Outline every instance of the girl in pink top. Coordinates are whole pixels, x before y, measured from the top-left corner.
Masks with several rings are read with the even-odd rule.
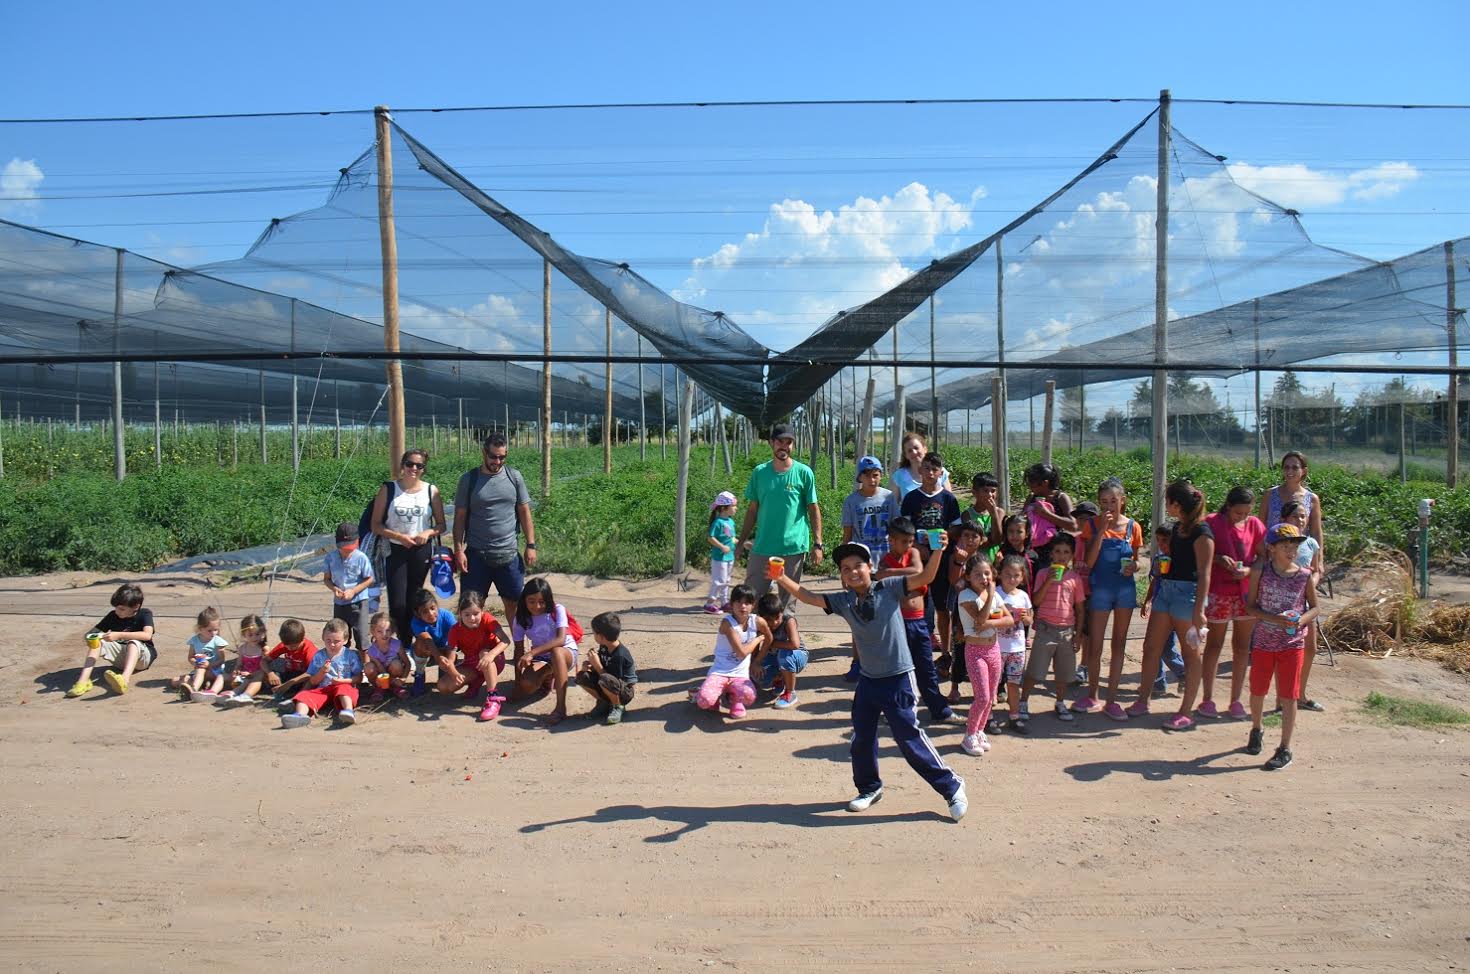
[[[1219,511],[1205,518],[1216,539],[1206,612],[1209,628],[1203,655],[1202,678],[1202,702],[1195,711],[1198,716],[1212,719],[1221,716],[1213,700],[1214,685],[1228,627],[1231,631],[1232,663],[1229,714],[1233,719],[1244,719],[1248,714],[1241,700],[1255,619],[1246,610],[1251,566],[1257,562],[1265,535],[1265,525],[1251,513],[1257,497],[1249,487],[1237,486],[1230,491]]]

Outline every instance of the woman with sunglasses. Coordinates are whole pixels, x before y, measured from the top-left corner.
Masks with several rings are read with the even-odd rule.
[[[373,504],[372,531],[390,544],[382,576],[386,581],[389,612],[402,645],[411,645],[413,634],[410,623],[413,614],[414,598],[423,587],[430,571],[434,538],[447,529],[441,493],[424,479],[428,457],[427,451],[413,447],[402,455],[398,480],[385,482]]]

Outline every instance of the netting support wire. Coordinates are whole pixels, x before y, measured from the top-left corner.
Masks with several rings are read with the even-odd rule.
[[[541,415],[541,491],[543,499],[551,496],[551,459],[552,381],[550,357],[552,353],[552,309],[551,292],[552,266],[549,259],[543,257],[543,344],[547,360],[543,363]]]
[[[1456,276],[1453,241],[1446,241],[1444,245],[1446,277],[1446,309],[1448,361],[1451,371],[1448,382],[1447,415],[1447,484],[1450,489],[1457,487],[1459,451],[1459,382],[1457,373],[1456,302]]]
[[[123,282],[125,251],[119,248],[116,252],[116,263],[114,297],[114,356],[112,364],[112,413],[115,460],[115,478],[120,482],[126,477],[126,455],[123,414],[122,363],[117,356],[121,348],[121,320],[123,312]]]
[[[1154,348],[1154,369],[1152,381],[1152,416],[1151,420],[1153,491],[1152,524],[1156,526],[1164,522],[1165,503],[1164,496],[1168,473],[1167,442],[1167,378],[1168,356],[1167,333],[1168,209],[1171,107],[1169,89],[1162,89],[1159,96],[1158,131],[1158,164],[1156,195],[1156,258]]]
[[[605,307],[605,345],[608,357],[605,367],[605,404],[602,435],[603,457],[603,473],[609,475],[612,471],[612,434],[611,429],[614,417],[613,412],[613,365],[611,360],[612,346],[612,333],[611,310]]]
[[[995,475],[1000,483],[998,500],[1003,510],[1010,510],[1010,486],[1008,454],[1008,444],[1006,439],[1008,406],[1007,375],[1005,365],[1004,295],[1004,268],[1002,250],[1002,236],[995,239],[996,277],[997,376],[992,388],[993,396],[997,403],[992,416],[993,459]]]
[[[389,467],[393,480],[399,476],[399,463],[405,447],[405,407],[401,363],[397,356],[400,350],[399,332],[398,267],[392,190],[391,117],[388,107],[379,105],[374,110],[378,180],[378,206],[382,271],[384,349],[388,357],[386,366],[389,428]]]

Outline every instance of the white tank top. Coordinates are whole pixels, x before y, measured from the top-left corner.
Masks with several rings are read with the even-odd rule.
[[[385,509],[384,524],[388,530],[407,535],[415,535],[432,529],[434,523],[432,505],[432,485],[425,483],[412,493],[405,492],[395,481],[391,485],[392,494]]]

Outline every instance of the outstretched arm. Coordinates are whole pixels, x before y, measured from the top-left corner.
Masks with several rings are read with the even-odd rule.
[[[824,597],[809,590],[784,574],[775,579],[777,584],[782,590],[808,605],[826,610],[827,606]]]

